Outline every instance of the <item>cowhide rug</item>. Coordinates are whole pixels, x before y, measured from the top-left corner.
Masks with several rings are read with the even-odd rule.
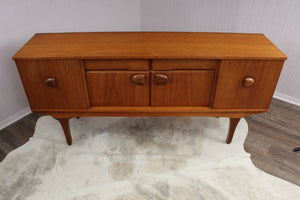
[[[225,142],[229,119],[221,118],[181,117],[162,117],[152,118],[148,117],[132,118],[88,118],[72,119],[70,123],[74,141],[72,146],[67,145],[61,128],[58,122],[49,116],[38,119],[34,136],[24,145],[10,153],[0,165],[0,200],[16,199],[37,200],[130,200],[138,199],[153,200],[167,199],[172,200],[196,199],[215,200],[245,200],[266,199],[292,200],[300,199],[300,187],[265,173],[254,166],[250,159],[250,155],[244,151],[243,145],[248,129],[246,122],[243,118],[238,126],[232,143],[228,146]]]

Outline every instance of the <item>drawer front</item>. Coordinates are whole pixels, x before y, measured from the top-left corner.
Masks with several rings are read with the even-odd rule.
[[[86,74],[88,89],[90,100],[92,106],[149,106],[149,71],[87,71]]]
[[[152,70],[182,70],[201,69],[215,69],[217,68],[219,64],[219,60],[205,60],[207,59],[199,60],[195,59],[195,60],[180,60],[171,59],[169,60],[163,59],[159,60],[153,60],[152,66]]]
[[[152,82],[151,89],[151,105],[154,106],[210,106],[211,97],[212,95],[214,78],[215,74],[215,70],[175,70],[173,71],[152,71],[151,78]]]
[[[52,61],[16,61],[19,73],[28,99],[32,109],[85,109],[89,106],[86,87],[84,77],[84,71],[78,60],[54,60]]]
[[[84,60],[84,66],[86,70],[149,70],[150,66],[150,61],[145,59],[128,60],[124,59],[116,60],[105,59],[103,60]]]
[[[232,108],[253,109],[260,108],[265,109],[269,107],[282,67],[284,61],[245,61],[229,60],[221,61],[214,102],[213,104],[213,108]]]

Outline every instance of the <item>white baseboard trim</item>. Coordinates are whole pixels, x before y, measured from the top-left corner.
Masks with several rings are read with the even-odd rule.
[[[27,115],[31,113],[31,111],[30,107],[27,107],[14,114],[5,119],[6,120],[0,121],[0,130],[1,130],[11,124],[22,118]]]
[[[293,97],[277,92],[275,92],[273,97],[280,100],[290,103],[295,105],[300,106],[300,99]]]

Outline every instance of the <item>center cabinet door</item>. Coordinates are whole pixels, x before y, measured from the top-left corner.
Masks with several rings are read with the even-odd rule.
[[[103,71],[98,71],[87,71],[86,74],[89,95],[91,106],[149,106],[149,71],[121,71],[117,70]]]
[[[211,98],[212,94],[215,70],[172,70],[168,71],[151,71],[151,105],[154,106],[202,106],[206,107],[210,106],[211,102]]]

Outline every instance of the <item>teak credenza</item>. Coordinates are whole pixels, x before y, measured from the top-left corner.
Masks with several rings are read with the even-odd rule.
[[[288,58],[262,34],[167,32],[104,32],[100,33],[60,33],[36,34],[14,57],[29,103],[33,112],[50,115],[59,120],[64,131],[68,145],[73,143],[69,126],[69,118],[92,116],[203,116],[230,117],[230,123],[226,142],[230,143],[240,118],[251,114],[264,112],[268,110],[284,61]]]

